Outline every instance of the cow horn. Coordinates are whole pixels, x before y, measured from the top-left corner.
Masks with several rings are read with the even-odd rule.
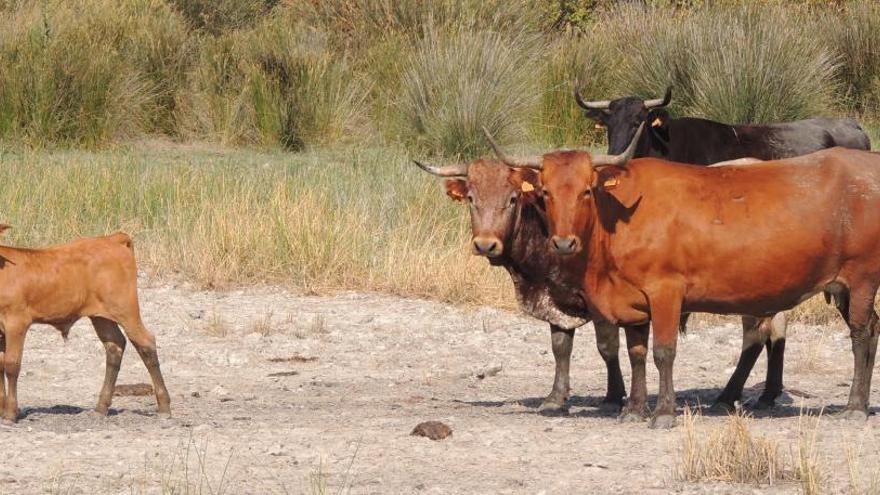
[[[610,105],[610,100],[594,101],[588,102],[584,101],[578,89],[575,89],[575,98],[578,105],[583,108],[588,110],[591,109],[608,109]]]
[[[464,163],[461,163],[439,167],[413,160],[416,165],[423,170],[436,176],[453,178],[456,177],[466,177],[468,172],[468,164]]]
[[[667,88],[664,98],[653,99],[649,100],[645,100],[644,104],[647,109],[665,107],[670,103],[672,95],[672,87],[670,84]]]
[[[592,163],[594,167],[615,166],[625,165],[633,157],[637,145],[645,125],[644,121],[639,127],[628,147],[624,151],[623,153],[616,155],[595,155],[592,159]]]
[[[523,158],[511,158],[506,155],[494,139],[488,129],[484,126],[482,126],[483,133],[498,158],[507,165],[513,167],[521,167],[541,170],[543,165],[543,157],[540,155]]]

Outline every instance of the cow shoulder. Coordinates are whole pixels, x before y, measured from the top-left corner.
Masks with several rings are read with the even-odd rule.
[[[632,208],[641,196],[638,186],[632,175],[632,171],[625,166],[611,166],[600,169],[597,174],[597,181],[595,187],[599,194],[596,196],[604,196],[614,201],[620,206],[626,209]]]

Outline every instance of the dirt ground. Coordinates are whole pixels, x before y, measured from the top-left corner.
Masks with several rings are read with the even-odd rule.
[[[273,287],[214,293],[142,281],[141,298],[145,323],[157,336],[162,368],[172,396],[172,420],[157,419],[153,396],[116,396],[109,418],[91,413],[103,376],[103,350],[86,320],[76,324],[66,344],[53,328],[33,327],[26,344],[19,396],[23,417],[16,426],[0,430],[5,457],[0,468],[0,493],[781,493],[797,493],[800,486],[790,483],[768,486],[679,482],[675,475],[683,428],[657,432],[642,424],[619,424],[596,407],[604,393],[605,373],[589,326],[577,332],[572,368],[573,396],[568,417],[544,417],[535,411],[552,383],[553,361],[546,324],[516,314],[487,308],[460,308],[432,302],[379,295],[346,293],[330,297],[301,296]],[[776,411],[753,420],[753,433],[778,441],[785,456],[797,454],[800,405],[814,409],[845,405],[852,368],[849,340],[842,328],[795,327],[790,333],[786,363],[786,393]],[[740,328],[732,322],[710,325],[696,321],[679,345],[675,376],[679,403],[710,403],[732,371],[740,347]],[[873,415],[862,425],[822,417],[817,431],[820,457],[830,493],[849,493],[847,451],[859,457],[869,476],[877,473],[880,419]],[[453,429],[453,435],[440,442],[408,435],[417,423],[439,419]],[[118,384],[146,383],[149,375],[129,345]],[[766,362],[763,355],[746,389],[749,397],[757,397]],[[726,417],[706,416],[702,428],[722,425]],[[649,393],[657,393],[657,375],[649,364]],[[621,350],[624,373],[628,384],[628,364]],[[876,385],[871,402],[880,404]]]

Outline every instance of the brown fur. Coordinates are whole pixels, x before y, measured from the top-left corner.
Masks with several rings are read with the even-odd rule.
[[[832,292],[851,331],[856,366],[847,413],[850,417],[865,418],[877,339],[877,318],[872,305],[880,280],[880,155],[862,151],[835,148],[800,157],[744,166],[709,168],[683,165],[652,158],[636,159],[623,166],[593,170],[589,153],[574,152],[546,154],[542,176],[550,234],[577,240],[579,254],[570,257],[570,267],[582,274],[582,290],[593,311],[618,324],[651,323],[654,333],[654,359],[660,372],[660,390],[656,412],[661,425],[669,425],[674,411],[672,368],[676,348],[678,316],[684,311],[765,316],[792,308],[807,297],[822,291]],[[604,186],[612,178],[617,180],[613,187]],[[645,397],[630,397],[633,402],[643,401]]]
[[[42,323],[54,326],[65,336],[73,324],[82,317],[89,317],[106,351],[106,374],[96,408],[101,415],[108,412],[126,342],[119,326],[137,349],[151,376],[160,415],[170,415],[170,401],[159,367],[154,336],[143,326],[139,310],[136,279],[137,274],[131,238],[123,233],[117,233],[110,236],[79,240],[66,244],[43,249],[34,249],[0,246],[0,326],[3,336],[0,354],[4,377],[0,400],[3,404],[2,418],[6,422],[14,422],[18,416],[17,384],[26,332],[33,323]]]

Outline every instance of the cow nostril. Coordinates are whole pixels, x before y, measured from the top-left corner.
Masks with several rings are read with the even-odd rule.
[[[493,241],[489,247],[487,251],[487,252],[492,253],[494,253],[496,250],[497,246],[497,242],[495,242]]]

